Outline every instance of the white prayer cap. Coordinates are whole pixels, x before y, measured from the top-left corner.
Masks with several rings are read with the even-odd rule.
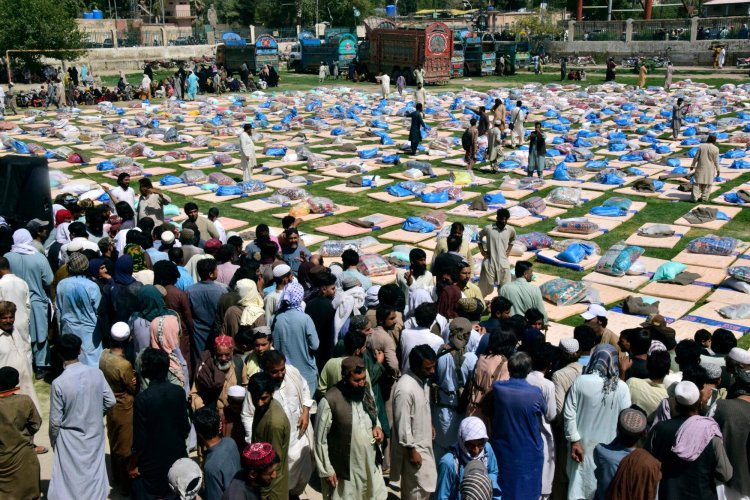
[[[696,385],[692,382],[686,381],[682,381],[677,384],[674,391],[676,400],[679,403],[685,406],[690,406],[696,403],[700,397],[700,392]]]
[[[72,241],[66,245],[66,250],[69,254],[70,253],[81,251],[83,250],[83,244],[80,240],[78,241]]]
[[[596,317],[607,317],[607,311],[602,305],[598,304],[591,304],[587,310],[583,313],[581,315],[582,318],[587,321],[592,319]]]
[[[276,266],[273,269],[273,274],[274,278],[280,278],[284,276],[285,276],[291,272],[291,267],[285,264],[281,264]]]
[[[728,357],[738,363],[744,365],[750,365],[750,350],[744,350],[740,348],[734,347],[729,351]]]
[[[127,340],[130,336],[130,329],[127,323],[123,322],[118,322],[111,326],[111,338],[116,341],[122,341]]]
[[[568,338],[560,340],[559,347],[565,352],[569,354],[574,354],[578,352],[580,348],[578,340],[574,338]]]
[[[246,391],[245,388],[239,385],[235,385],[230,387],[229,388],[227,392],[228,396],[229,397],[245,398]]]
[[[161,239],[162,243],[166,244],[170,244],[174,242],[175,238],[175,236],[173,232],[169,231],[164,231],[161,236]]]

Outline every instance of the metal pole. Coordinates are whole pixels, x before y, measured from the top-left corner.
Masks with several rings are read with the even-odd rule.
[[[608,13],[607,20],[610,21],[612,20],[612,16],[613,0],[608,0]]]
[[[161,15],[162,25],[165,25],[165,15],[164,4],[164,0],[161,0]]]
[[[317,39],[319,37],[318,33],[319,17],[319,0],[316,0],[316,15],[315,20],[316,18],[315,25],[315,33]]]

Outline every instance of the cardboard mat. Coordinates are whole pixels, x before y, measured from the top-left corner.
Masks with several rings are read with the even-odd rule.
[[[690,228],[671,224],[667,225],[673,230],[676,231],[674,235],[669,237],[657,238],[638,235],[638,231],[655,225],[658,223],[645,223],[638,230],[626,239],[626,244],[652,248],[674,248],[679,242],[682,237],[690,231]]]

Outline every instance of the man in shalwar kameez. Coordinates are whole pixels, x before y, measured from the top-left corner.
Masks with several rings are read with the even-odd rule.
[[[243,173],[243,182],[252,179],[252,171],[256,164],[255,146],[252,137],[252,126],[246,123],[243,127],[243,131],[240,135],[240,167]]]
[[[32,349],[35,367],[37,371],[49,367],[48,324],[48,311],[50,304],[48,292],[54,277],[47,258],[36,250],[32,244],[32,237],[27,229],[19,229],[13,235],[13,245],[10,252],[6,253],[4,257],[8,260],[14,275],[26,282],[29,288],[30,295],[31,311],[29,330],[31,335]]]
[[[58,350],[64,361],[64,372],[52,382],[50,393],[50,409],[49,434],[54,453],[52,473],[47,497],[51,500],[92,499],[103,499],[109,496],[109,484],[105,460],[105,436],[103,415],[116,404],[116,400],[102,372],[96,367],[88,366],[78,361],[82,345],[80,337],[65,333],[58,341]]]
[[[361,357],[353,356],[344,359],[341,368],[342,380],[327,391],[318,408],[317,421],[315,436],[315,457],[325,499],[348,500],[361,499],[384,500],[389,496],[382,477],[381,466],[378,459],[378,448],[383,439],[383,433],[378,424],[377,408],[367,385],[367,374],[364,361]]]
[[[310,394],[309,386],[298,370],[290,364],[286,363],[285,356],[278,351],[270,350],[263,355],[260,362],[262,371],[268,372],[276,383],[276,389],[273,394],[273,398],[280,403],[289,421],[291,429],[290,440],[288,447],[289,476],[288,485],[290,494],[299,496],[304,492],[313,469],[313,459],[312,452],[313,434],[310,422],[310,410],[314,402]],[[247,443],[251,443],[252,432],[255,409],[250,394],[246,392],[242,410],[242,420],[246,435],[245,439]]]

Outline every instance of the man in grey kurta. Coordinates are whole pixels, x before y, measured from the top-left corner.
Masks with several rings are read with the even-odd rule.
[[[195,366],[198,366],[201,355],[207,346],[207,342],[213,332],[213,327],[219,299],[227,291],[227,287],[222,283],[215,281],[217,276],[216,261],[212,258],[198,261],[197,270],[201,281],[188,288],[187,295],[190,302],[193,316],[194,330],[191,342],[191,355]]]
[[[479,288],[483,295],[488,296],[496,284],[500,288],[510,282],[510,264],[508,258],[511,248],[516,236],[515,229],[507,224],[510,215],[508,209],[502,208],[497,211],[495,224],[485,226],[479,233],[478,246],[484,259],[481,266]]]
[[[691,165],[691,171],[694,170],[694,181],[692,189],[692,202],[708,201],[714,179],[720,175],[719,156],[719,150],[716,144],[716,135],[709,135],[706,142],[699,145],[698,150]]]
[[[402,500],[427,500],[436,489],[437,477],[436,463],[433,452],[432,425],[429,392],[429,378],[434,377],[437,357],[432,347],[423,344],[413,348],[409,354],[409,363],[411,368],[404,373],[397,383],[393,395],[393,423],[391,449],[391,481],[401,480]]]
[[[46,257],[37,251],[28,251],[25,246],[17,248],[15,244],[9,253],[4,254],[14,275],[26,282],[29,288],[31,308],[29,325],[35,369],[39,370],[49,366],[49,348],[47,340],[48,334],[48,312],[49,304],[48,291],[54,277]]]
[[[67,333],[60,338],[58,347],[64,362],[64,372],[51,384],[49,433],[54,455],[53,469],[47,497],[52,500],[87,499],[105,499],[109,494],[109,485],[105,461],[105,436],[103,415],[117,402],[101,370],[83,364],[78,361],[81,345],[80,337]]]

